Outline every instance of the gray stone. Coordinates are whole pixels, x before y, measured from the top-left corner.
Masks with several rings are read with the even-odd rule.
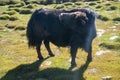
[[[100,37],[107,31],[102,29],[97,29],[97,36]]]
[[[118,36],[113,36],[108,39],[110,40],[114,40],[120,37]]]
[[[103,79],[101,80],[112,80],[112,76],[105,76],[101,78]]]
[[[111,52],[108,50],[99,50],[101,51],[97,51],[95,55],[99,56],[103,54]]]

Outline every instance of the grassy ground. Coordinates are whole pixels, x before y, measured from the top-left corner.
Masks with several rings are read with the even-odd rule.
[[[49,5],[43,6],[45,5],[39,5],[35,4],[18,6],[19,4],[12,5],[0,6],[0,80],[101,80],[102,77],[107,76],[112,76],[112,80],[120,80],[120,28],[120,2],[104,1],[106,2],[84,2],[70,3],[66,3],[57,5],[55,4]],[[51,58],[47,58],[47,52],[43,44],[42,46],[42,50],[43,56],[46,58],[42,61],[37,61],[37,55],[35,49],[28,49],[26,36],[26,26],[29,19],[31,15],[31,12],[40,7],[51,8],[62,9],[86,7],[89,7],[93,9],[100,15],[99,19],[96,20],[96,23],[97,31],[101,30],[105,30],[104,31],[103,35],[99,37],[99,35],[93,42],[93,62],[89,63],[86,62],[86,58],[87,54],[84,51],[78,50],[76,61],[78,66],[71,70],[69,70],[70,64],[70,58],[69,49],[67,48],[58,48],[52,44],[51,45],[52,50],[56,56]],[[107,52],[101,55],[96,55],[96,51],[97,52],[102,50],[104,51],[108,51]],[[118,36],[118,38],[111,40],[109,39],[114,36]]]

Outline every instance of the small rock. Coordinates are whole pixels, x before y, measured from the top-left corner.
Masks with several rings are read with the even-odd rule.
[[[94,54],[98,56],[103,54],[106,53],[111,52],[108,50],[101,50],[95,53],[97,54]]]
[[[114,24],[116,25],[120,25],[119,23]]]
[[[55,50],[56,56],[59,56],[61,52],[59,49],[57,49]]]
[[[106,77],[102,77],[102,80],[112,80],[112,76],[104,76]]]
[[[118,27],[115,26],[113,26],[108,28],[112,29],[116,29]]]
[[[71,58],[67,61],[70,62],[71,62]]]
[[[2,38],[1,37],[0,42],[6,42],[7,40]]]
[[[114,40],[120,37],[118,36],[113,36],[108,39],[110,40]]]
[[[50,66],[52,62],[50,61],[48,61],[44,64],[48,66],[49,64]]]
[[[98,72],[97,69],[94,68],[90,70],[92,74],[96,74]]]
[[[102,29],[98,29],[97,32],[98,37],[101,37],[106,31]]]
[[[97,75],[99,72],[96,68],[92,68],[87,70],[87,74]]]
[[[113,31],[117,31],[117,29],[113,29]]]

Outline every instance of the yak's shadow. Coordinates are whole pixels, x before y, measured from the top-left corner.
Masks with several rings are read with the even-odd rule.
[[[86,80],[85,79],[83,75],[87,68],[90,62],[87,62],[83,65],[77,70],[74,71],[65,69],[57,68],[49,68],[41,70],[39,68],[44,60],[48,59],[47,58],[42,61],[37,61],[31,64],[24,64],[17,67],[13,69],[8,71],[5,76],[3,76],[0,80],[38,80],[36,79],[42,80],[41,78],[43,78],[43,80]]]

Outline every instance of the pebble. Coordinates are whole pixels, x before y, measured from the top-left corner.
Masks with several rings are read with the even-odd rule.
[[[112,76],[104,76],[106,77],[102,77],[102,80],[112,80]]]
[[[118,27],[114,26],[113,26],[108,28],[115,29]]]
[[[106,53],[111,52],[108,50],[101,50],[97,52],[96,53],[95,55],[99,56]]]
[[[87,73],[90,74],[96,75],[100,72],[95,68],[91,68],[93,69],[88,69]]]
[[[41,67],[45,66],[49,66],[53,63],[50,61],[45,61],[45,63],[41,64]]]
[[[52,62],[50,61],[48,61],[44,64],[48,66],[51,65]]]
[[[100,37],[106,32],[106,31],[102,29],[98,29],[97,32],[97,36]]]
[[[108,39],[110,40],[114,40],[120,37],[118,36],[113,36]]]

